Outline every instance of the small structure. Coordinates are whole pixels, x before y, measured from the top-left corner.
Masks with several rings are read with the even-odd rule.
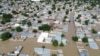
[[[19,47],[16,47],[14,52],[15,54],[19,54],[22,49],[22,46],[17,46]]]
[[[95,41],[93,40],[95,39],[89,38],[88,40],[90,48],[95,49],[99,49],[99,48]]]
[[[4,55],[7,56],[17,56],[17,54],[11,53],[6,54],[8,55]]]
[[[77,46],[78,50],[80,56],[89,56],[89,54],[87,50],[82,46],[79,45]]]
[[[19,56],[30,56],[27,54],[19,54]]]
[[[78,49],[78,51],[80,55],[81,56],[89,56],[89,55],[86,49]]]
[[[48,33],[46,32],[42,32],[38,38],[37,42],[41,43],[45,43],[45,41],[48,37]]]
[[[44,48],[34,48],[35,53],[39,54],[37,55],[46,56],[51,56],[50,53],[50,49]]]

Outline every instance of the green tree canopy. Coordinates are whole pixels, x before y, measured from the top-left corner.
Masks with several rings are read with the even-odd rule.
[[[51,27],[51,26],[47,24],[43,24],[42,26],[39,26],[39,30],[48,31],[50,31]]]
[[[53,54],[50,56],[57,56],[57,54]]]
[[[22,32],[24,30],[19,26],[17,27],[16,28],[17,33],[18,32]]]
[[[95,29],[93,29],[90,31],[94,34],[98,33],[97,32]]]
[[[3,17],[2,22],[6,22],[4,23],[9,22],[12,20],[10,19],[14,17],[10,14],[6,14],[4,13],[2,17],[2,19]]]
[[[78,42],[78,37],[77,36],[73,36],[72,39],[72,40],[76,42],[77,40]]]
[[[88,42],[88,38],[87,37],[83,37],[85,38],[82,38],[82,42],[87,43]]]
[[[40,20],[38,20],[38,23],[42,23],[42,21]]]
[[[60,46],[63,47],[64,45],[63,41],[62,43],[61,41]]]
[[[33,29],[33,33],[37,33],[38,31],[35,29]]]
[[[86,20],[84,21],[85,25],[88,25],[89,21],[90,20]]]
[[[63,33],[61,36],[62,38],[66,36],[64,35]]]
[[[57,40],[53,40],[52,43],[53,46],[58,46],[58,41]]]
[[[5,32],[1,34],[0,37],[3,41],[10,39],[12,36],[13,35],[9,32]]]

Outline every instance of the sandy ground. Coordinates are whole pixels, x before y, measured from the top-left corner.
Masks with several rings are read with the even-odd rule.
[[[69,19],[70,17],[71,21],[69,24],[69,28],[68,33],[65,33],[66,37],[66,39],[70,40],[69,41],[69,44],[63,47],[64,48],[60,47],[54,47],[50,44],[43,44],[37,43],[36,39],[37,41],[36,37],[35,39],[27,39],[23,42],[17,41],[3,41],[5,42],[1,41],[0,42],[0,53],[7,53],[12,51],[16,48],[15,47],[20,45],[24,47],[23,48],[21,52],[21,53],[25,53],[31,55],[29,56],[33,56],[34,48],[37,47],[41,47],[43,45],[47,46],[45,47],[47,48],[51,48],[49,49],[55,50],[60,48],[63,49],[64,53],[64,56],[79,56],[78,51],[76,47],[77,46],[75,42],[72,41],[71,37],[75,35],[75,30],[74,23],[73,19],[74,13],[70,13],[69,17],[70,15]],[[100,48],[99,50],[95,50],[88,48],[90,47],[85,47],[88,51],[90,55],[91,56],[100,56]],[[100,46],[100,42],[98,42],[99,48]]]

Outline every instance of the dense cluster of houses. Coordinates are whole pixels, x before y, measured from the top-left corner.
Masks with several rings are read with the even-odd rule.
[[[84,9],[78,10],[75,12],[74,21],[75,19],[74,23],[75,21],[76,34],[78,37],[79,38],[78,41],[77,45],[78,45],[77,47],[80,54],[80,56],[89,56],[88,50],[86,50],[83,46],[79,45],[81,43],[83,38],[86,37],[87,37],[88,41],[88,44],[91,49],[98,49],[99,51],[99,47],[96,42],[96,41],[100,41],[100,37],[98,36],[100,36],[99,32],[100,30],[96,28],[99,28],[98,24],[100,24],[99,21],[100,23],[99,19],[100,21],[100,13],[98,11],[99,7],[98,6],[94,7],[97,8],[90,11],[88,10],[83,10],[86,8],[82,7]]]
[[[65,38],[62,37],[63,33],[67,33],[68,32],[68,28],[70,20],[68,15],[72,9],[74,9],[76,8],[74,7],[72,8],[71,2],[70,4],[64,2],[60,2],[56,4],[55,4],[52,2],[49,4],[41,2],[39,2],[41,0],[38,0],[38,2],[37,2],[33,2],[37,0],[34,0],[16,0],[2,0],[4,1],[0,2],[0,22],[2,21],[3,14],[10,14],[14,17],[11,20],[11,22],[6,22],[8,23],[2,24],[0,23],[0,36],[3,32],[8,31],[12,34],[12,38],[11,36],[10,41],[25,41],[25,39],[30,38],[37,38],[37,42],[40,43],[46,43],[51,44],[53,40],[57,40],[58,42],[58,44],[63,43],[65,45],[67,45],[69,41]],[[74,16],[74,20],[76,31],[76,35],[79,37],[78,42],[82,42],[82,40],[84,37],[88,37],[88,43],[90,48],[95,49],[99,49],[98,45],[97,45],[96,41],[100,41],[100,33],[98,29],[98,24],[100,24],[100,15],[99,11],[100,9],[98,5],[92,10],[91,11],[87,10],[86,9],[87,6],[91,6],[87,3],[86,5],[78,7],[76,10],[74,10],[75,14]],[[63,53],[64,52],[60,49],[56,50],[51,50],[47,48],[34,48],[34,56],[39,56],[37,55],[46,56],[51,56],[52,51],[53,52],[56,52],[57,56],[64,56]],[[5,56],[28,56],[30,55],[20,53],[23,47],[21,46],[17,46],[19,47],[16,47],[14,52],[10,53],[9,53]],[[88,52],[87,51],[84,47],[78,46],[77,47],[78,51],[80,55],[81,56],[89,56]],[[49,31],[45,31],[39,30],[39,26],[45,25],[43,24],[48,24],[52,29]],[[20,27],[24,30],[22,32],[18,32],[16,31],[16,27]],[[33,33],[34,28],[36,31],[37,29],[37,33]],[[77,5],[77,2],[75,0],[75,5],[73,5],[73,6]],[[96,13],[95,11],[96,9]],[[93,32],[94,31],[96,32]]]
[[[0,4],[1,8],[0,9],[0,16],[1,20],[4,13],[6,14],[10,14],[14,17],[11,20],[11,22],[8,22],[4,24],[0,24],[0,34],[1,34],[6,31],[9,31],[12,35],[13,36],[9,39],[12,41],[23,41],[28,38],[35,38],[35,37],[37,38],[37,42],[42,43],[52,43],[52,40],[57,40],[60,45],[61,41],[64,45],[67,45],[68,41],[66,38],[62,38],[61,36],[63,33],[64,32],[68,32],[68,23],[69,19],[68,19],[66,14],[65,11],[69,9],[67,8],[70,8],[70,6],[68,5],[65,6],[66,5],[61,5],[66,3],[58,3],[55,5],[55,9],[54,10],[52,9],[53,5],[54,4],[48,4],[39,2],[35,2],[32,0],[33,1],[25,0],[26,1],[22,0],[24,1],[18,0],[19,1],[14,0],[10,1],[6,0],[3,0]],[[6,55],[11,56],[17,56],[17,55],[21,56],[25,56],[24,54],[19,54],[21,49],[22,49],[22,46],[16,47],[16,50],[13,52],[15,53],[9,53]],[[52,28],[52,30],[48,31],[45,32],[38,29],[39,25],[40,26],[44,24],[47,24],[51,26]],[[23,30],[22,32],[18,32],[15,30],[12,29],[17,29],[15,28],[20,26]],[[43,51],[47,53],[46,55],[48,55],[50,54],[50,50],[48,49],[43,49],[45,50]],[[29,21],[31,24],[31,26],[30,26],[24,22],[22,21]],[[31,31],[34,29],[36,29],[38,32],[36,34]],[[42,52],[42,48],[36,48],[35,51],[41,50]],[[59,55],[63,55],[61,52]],[[45,56],[44,52],[43,54],[43,56]],[[65,22],[63,21],[64,19],[65,21]],[[25,55],[27,56],[29,55]],[[64,7],[64,10],[63,8]]]

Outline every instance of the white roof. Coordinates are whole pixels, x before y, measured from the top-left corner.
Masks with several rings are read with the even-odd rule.
[[[97,33],[100,34],[100,32]]]
[[[94,39],[91,38],[89,39],[88,40],[90,48],[95,49],[99,49],[99,48],[94,40]]]
[[[43,32],[43,34],[42,32],[38,38],[37,42],[43,43],[43,40],[48,38],[48,33],[47,32]]]
[[[14,27],[20,26],[20,24],[15,24]]]

